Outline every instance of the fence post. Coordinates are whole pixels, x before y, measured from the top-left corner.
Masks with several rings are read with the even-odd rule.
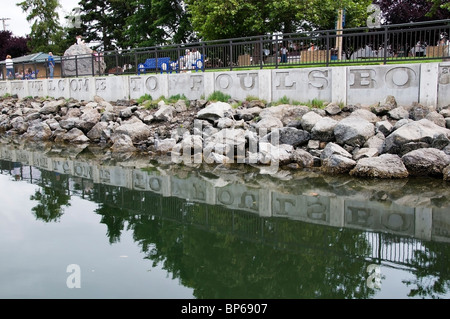
[[[383,62],[385,66],[387,63],[387,54],[388,38],[388,28],[386,25],[384,28],[384,60]]]
[[[330,46],[329,35],[329,31],[327,31],[326,34],[326,66],[328,67],[329,65],[331,56],[330,51]]]
[[[155,73],[158,73],[158,60],[157,47],[155,47]]]
[[[263,51],[263,38],[264,37],[260,36],[260,69],[263,69],[263,56],[264,58]]]
[[[201,59],[202,63],[202,72],[206,71],[205,70],[205,59],[206,61],[205,54],[205,44],[206,43],[202,42],[202,56],[203,58]]]
[[[278,55],[279,51],[278,44],[278,35],[276,35],[275,38],[275,68],[278,69]]]
[[[229,41],[230,47],[230,71],[232,71],[233,67],[233,55],[232,48],[233,50],[232,44],[232,40]]]
[[[92,72],[92,76],[95,77],[95,67],[94,56],[96,55],[92,54],[91,53],[91,58]]]
[[[75,74],[77,78],[78,76],[78,64],[77,55],[75,55],[75,68],[76,74]]]
[[[118,74],[119,62],[119,54],[116,50],[115,53],[116,66],[115,70],[116,68],[115,74],[118,75],[119,73]]]

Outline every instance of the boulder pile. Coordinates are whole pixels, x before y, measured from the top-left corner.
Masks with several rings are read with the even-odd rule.
[[[86,144],[98,144],[115,153],[136,152],[147,154],[152,158],[170,157],[173,162],[218,164],[237,163],[294,169],[310,169],[332,174],[346,174],[369,178],[404,178],[410,176],[430,176],[450,181],[450,105],[438,109],[417,104],[406,106],[397,104],[394,97],[390,96],[376,105],[371,106],[351,105],[344,106],[331,103],[320,108],[291,104],[272,105],[259,100],[218,102],[203,100],[188,101],[181,99],[173,103],[161,101],[151,107],[139,104],[134,100],[119,100],[115,102],[108,102],[98,96],[92,101],[78,101],[73,99],[31,98],[21,99],[14,97],[0,97],[0,137],[16,137],[29,141],[51,141],[55,143]]]

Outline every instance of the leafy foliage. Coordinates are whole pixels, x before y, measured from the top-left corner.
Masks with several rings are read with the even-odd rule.
[[[60,5],[58,0],[27,0],[16,4],[24,11],[28,13],[27,17],[27,21],[32,22],[29,44],[32,52],[45,52],[52,51],[57,52],[59,51],[58,42],[61,36],[60,32],[62,29],[58,22],[59,16],[56,10]]]
[[[5,59],[6,55],[10,54],[13,58],[15,57],[19,57],[29,53],[29,49],[27,45],[29,38],[21,37],[13,37],[11,31],[0,31],[0,60]]]
[[[450,0],[400,0],[393,1],[383,0],[375,0],[374,3],[380,6],[382,16],[386,21],[387,23],[394,24],[414,22],[426,21],[450,18]]]

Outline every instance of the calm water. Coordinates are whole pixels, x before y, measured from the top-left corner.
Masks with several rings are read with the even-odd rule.
[[[138,298],[165,299],[270,298],[274,299],[307,298],[348,298],[361,299],[384,298],[450,298],[450,183],[428,178],[389,181],[356,179],[345,176],[325,176],[312,172],[279,171],[276,175],[260,174],[257,169],[210,167],[192,168],[167,164],[156,164],[144,159],[112,159],[102,151],[90,149],[65,150],[43,145],[38,150],[24,146],[0,144],[0,298]]]

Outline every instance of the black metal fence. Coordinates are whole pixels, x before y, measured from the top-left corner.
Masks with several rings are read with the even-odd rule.
[[[338,30],[331,30],[284,34],[275,34],[251,37],[142,48],[127,50],[96,52],[92,54],[60,57],[56,62],[61,65],[61,72],[55,76],[68,77],[116,75],[125,74],[169,73],[191,71],[228,70],[256,68],[274,68],[312,66],[331,66],[373,63],[377,64],[398,63],[410,61],[430,62],[450,59],[450,19],[435,21],[382,26],[378,28],[369,27]],[[50,73],[46,70],[38,73],[38,77],[48,77]]]

